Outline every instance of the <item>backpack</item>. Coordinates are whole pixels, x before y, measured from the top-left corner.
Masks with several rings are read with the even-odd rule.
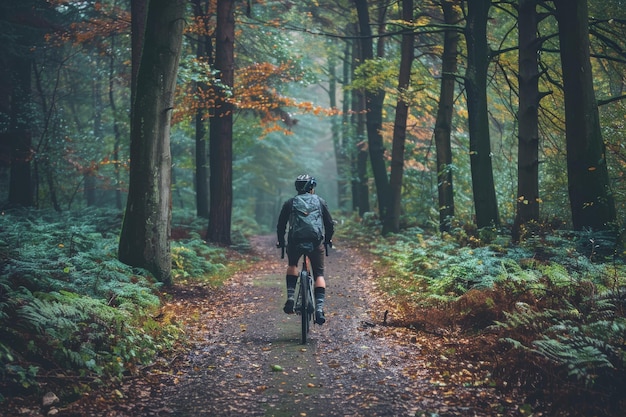
[[[290,242],[309,242],[320,243],[323,238],[323,219],[321,202],[318,196],[314,194],[307,193],[298,195],[293,198],[292,209],[289,220],[289,227],[288,238]]]

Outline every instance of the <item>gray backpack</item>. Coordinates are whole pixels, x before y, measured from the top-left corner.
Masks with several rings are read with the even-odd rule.
[[[289,220],[289,229],[288,236],[289,242],[295,243],[302,242],[312,242],[318,244],[322,241],[324,234],[323,218],[322,211],[321,202],[318,196],[314,194],[306,193],[295,196],[293,200],[292,209]]]

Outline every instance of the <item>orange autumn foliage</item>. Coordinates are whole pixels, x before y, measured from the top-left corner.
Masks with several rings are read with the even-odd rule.
[[[235,107],[239,111],[248,111],[258,116],[266,134],[275,131],[281,131],[288,134],[290,128],[297,123],[296,119],[284,109],[290,108],[302,113],[311,113],[315,115],[332,115],[337,114],[337,110],[317,106],[307,101],[301,102],[281,94],[275,86],[287,83],[300,81],[300,77],[294,74],[292,63],[285,63],[277,65],[266,62],[253,64],[235,71],[235,85],[227,98]],[[199,109],[206,109],[205,117],[211,117],[212,109],[219,105],[218,85],[205,85],[199,84],[185,86],[186,93],[178,92],[179,102],[174,117],[174,123],[179,122],[192,115]]]

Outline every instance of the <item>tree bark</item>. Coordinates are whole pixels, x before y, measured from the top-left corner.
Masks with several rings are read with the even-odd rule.
[[[398,89],[399,95],[396,110],[393,134],[391,167],[389,195],[390,193],[388,212],[385,218],[382,231],[383,235],[399,232],[400,226],[400,219],[402,195],[402,185],[407,123],[409,104],[403,97],[410,85],[412,64],[414,57],[414,35],[412,29],[405,29],[401,43],[401,58],[398,82]],[[402,20],[410,23],[413,19],[413,0],[402,0]]]
[[[120,153],[122,138],[122,134],[118,117],[117,107],[115,101],[115,58],[114,54],[111,54],[109,64],[109,87],[108,91],[109,103],[113,116],[113,129],[114,133],[113,156],[115,171],[115,179],[116,183],[115,194],[116,208],[122,209],[121,171]],[[116,34],[111,34],[111,45],[115,45]]]
[[[331,116],[331,128],[334,154],[336,163],[337,185],[337,196],[338,208],[345,208],[346,186],[346,180],[349,176],[346,167],[349,166],[346,156],[345,148],[346,136],[342,134],[345,133],[342,129],[342,119],[338,116]],[[329,96],[329,102],[331,109],[337,109],[338,105],[337,94],[337,90],[339,83],[337,75],[337,60],[333,51],[329,49],[327,52],[328,56]]]
[[[207,132],[206,110],[200,106],[196,111],[195,120],[195,174],[196,206],[197,216],[208,219],[209,217],[209,164],[207,146],[208,139]],[[194,13],[196,17],[201,17],[206,26],[198,35],[197,44],[197,59],[203,61],[207,61],[212,65],[212,46],[209,34],[210,30],[208,23],[206,0],[194,0]],[[196,87],[202,90],[208,89],[206,83],[200,82]]]
[[[467,68],[465,78],[465,84],[467,95],[467,100],[470,146],[470,157],[473,194],[477,227],[481,228],[499,225],[499,218],[492,167],[487,95],[486,87],[487,83],[487,74],[490,57],[490,53],[486,35],[487,29],[488,13],[491,6],[491,0],[473,0],[468,3],[467,25],[465,29],[465,35],[468,52]]]
[[[23,207],[34,206],[34,196],[31,172],[31,162],[33,157],[32,140],[32,133],[29,128],[30,121],[31,81],[31,71],[32,65],[30,57],[21,57],[15,56],[12,60],[12,75],[11,98],[9,140],[11,148],[11,161],[9,191],[9,204]]]
[[[352,41],[346,40],[343,51],[343,59],[341,59],[342,75],[341,83],[343,84],[342,93],[342,113],[340,121],[341,125],[340,132],[341,139],[340,156],[340,162],[337,163],[339,179],[338,186],[338,203],[341,210],[347,212],[354,209],[353,198],[354,194],[352,169],[353,165],[353,159],[350,151],[353,140],[353,127],[350,122],[350,117],[351,93],[348,88],[344,88],[350,83],[351,77],[350,68],[351,70]]]
[[[538,84],[539,76],[537,55],[539,47],[539,41],[537,37],[537,0],[519,0],[519,7],[518,28],[519,32],[519,98],[518,121],[519,126],[518,141],[518,185],[516,218],[514,222],[513,233],[514,240],[518,240],[520,233],[520,227],[527,222],[539,220],[539,185],[538,174],[539,156],[538,109],[540,98]]]
[[[360,217],[370,211],[367,167],[368,157],[367,144],[365,132],[365,102],[363,90],[351,90],[350,94],[351,117],[351,125],[353,128],[350,147],[353,197],[353,210],[358,212]],[[356,41],[352,43],[352,51],[350,63],[351,67],[350,72],[354,74],[355,69],[362,60],[361,53],[361,43]],[[359,33],[356,27],[353,33]]]
[[[382,90],[374,91],[366,90],[364,94],[365,98],[366,116],[366,124],[370,162],[376,188],[379,213],[380,219],[384,221],[386,216],[389,199],[389,183],[384,156],[385,152],[382,134],[382,113],[385,94]],[[366,0],[354,0],[356,6],[359,23],[359,30],[362,62],[374,59],[373,50],[372,32],[370,26],[368,5]]]
[[[133,109],[137,78],[141,61],[142,53],[144,45],[144,41],[146,28],[146,22],[148,10],[148,4],[150,0],[132,0],[131,3],[131,111]]]
[[[178,66],[181,50],[186,0],[150,0],[142,55],[136,82],[136,91],[132,114],[131,130],[129,194],[119,244],[119,259],[126,264],[147,269],[159,280],[168,285],[172,284],[171,271],[170,231],[171,221],[171,172],[170,125]]]
[[[563,78],[565,116],[566,122],[566,137],[568,184],[573,227],[577,230],[588,228],[602,230],[613,228],[616,218],[615,203],[610,187],[605,152],[605,146],[602,136],[596,99],[594,90],[589,48],[588,15],[588,8],[586,0],[554,0],[558,22]]]
[[[92,118],[93,128],[93,134],[94,138],[97,143],[103,143],[104,133],[102,119],[103,110],[102,93],[102,87],[99,79],[93,79],[92,84],[93,114]],[[83,166],[82,171],[84,182],[84,190],[85,204],[89,207],[96,205],[97,171],[99,166],[96,160],[91,160],[88,166]],[[99,66],[104,63],[98,59]],[[114,43],[112,40],[112,48],[114,51]]]
[[[210,124],[210,208],[207,240],[214,243],[225,245],[231,245],[232,188],[232,127],[233,105],[227,97],[227,91],[223,88],[232,88],[234,76],[234,32],[235,28],[234,15],[234,0],[218,0],[217,7],[217,21],[215,45],[216,53],[215,68],[220,71],[220,79],[224,87],[213,86],[216,90],[216,108]]]
[[[442,57],[441,83],[437,114],[434,133],[436,149],[438,189],[439,223],[439,228],[441,232],[450,230],[450,221],[455,214],[452,167],[451,132],[457,66],[458,44],[460,36],[458,31],[454,29],[447,29],[444,34],[444,41]],[[442,0],[441,4],[443,10],[444,20],[447,25],[458,25],[460,18],[459,0]]]
[[[365,93],[361,90],[355,90],[353,93],[353,113],[355,129],[354,152],[355,156],[356,202],[359,216],[363,216],[367,212],[371,210],[370,205],[369,188],[368,165],[369,155],[367,143],[366,126],[366,116]],[[361,59],[360,50],[360,44],[356,48],[358,52],[353,59],[353,72]]]

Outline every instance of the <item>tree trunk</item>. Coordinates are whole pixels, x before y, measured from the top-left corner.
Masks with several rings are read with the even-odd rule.
[[[539,47],[539,41],[537,37],[537,0],[520,0],[518,21],[519,35],[519,98],[518,121],[519,128],[518,147],[518,187],[516,216],[513,229],[513,236],[515,240],[519,239],[520,227],[528,221],[539,221],[539,196],[538,171],[539,159],[538,148],[539,144],[538,123],[538,109],[540,98],[538,86],[539,75],[537,55]]]
[[[122,137],[120,129],[120,124],[118,120],[117,109],[114,92],[115,90],[115,58],[114,54],[111,54],[109,64],[109,87],[108,91],[109,103],[113,116],[113,129],[114,133],[113,156],[115,171],[115,182],[116,180],[115,194],[116,208],[122,210],[121,171],[120,152]],[[111,37],[111,45],[115,45],[115,33]]]
[[[207,143],[206,110],[200,107],[196,110],[195,121],[195,172],[196,206],[197,216],[208,219],[209,217],[209,166],[207,147]],[[211,62],[212,49],[211,40],[209,35],[210,31],[208,18],[204,18],[206,13],[206,0],[194,0],[194,13],[196,17],[202,17],[207,27],[203,28],[202,32],[198,34],[197,55],[198,60]],[[197,89],[206,90],[207,84],[202,82],[197,85]]]
[[[402,36],[401,49],[401,58],[398,82],[398,88],[399,96],[396,108],[393,137],[390,182],[389,195],[390,193],[388,212],[385,218],[382,231],[383,235],[390,233],[397,233],[400,228],[400,221],[403,173],[407,122],[409,105],[404,98],[404,92],[410,87],[410,81],[412,62],[414,58],[414,35],[412,29],[407,28]],[[402,0],[402,19],[406,22],[411,22],[413,18],[413,0]]]
[[[458,45],[460,35],[455,29],[445,30],[442,58],[441,83],[437,114],[434,133],[436,149],[437,168],[439,219],[439,228],[441,232],[450,231],[450,222],[455,214],[453,186],[452,165],[451,133],[455,85],[456,81]],[[461,17],[458,0],[442,0],[441,4],[443,10],[444,20],[447,25],[457,25]]]
[[[342,125],[341,133],[342,137],[342,165],[339,170],[340,179],[341,183],[339,187],[339,205],[346,213],[356,208],[354,197],[355,195],[354,166],[354,158],[351,151],[354,140],[354,126],[351,122],[350,112],[351,108],[353,92],[346,88],[351,82],[351,76],[353,45],[355,42],[351,40],[346,40],[344,48],[342,64],[342,80],[344,88],[342,88],[342,117],[341,121]]]
[[[11,161],[9,191],[9,204],[20,206],[30,206],[34,205],[33,196],[33,187],[31,173],[31,162],[33,157],[32,140],[32,134],[29,128],[30,123],[31,79],[31,61],[29,57],[15,57],[12,61],[11,111],[10,126],[8,137],[11,148]]]
[[[490,57],[490,53],[486,35],[487,29],[488,13],[491,6],[491,0],[473,0],[468,3],[467,25],[465,31],[468,52],[467,67],[465,78],[465,84],[467,95],[467,100],[470,146],[470,157],[473,194],[477,227],[481,228],[499,225],[499,219],[492,167],[489,124],[486,86],[487,82],[487,74]]]
[[[209,163],[207,147],[207,131],[206,124],[202,110],[198,109],[195,116],[195,177],[196,199],[196,208],[197,216],[208,219],[209,215]]]
[[[141,61],[142,53],[144,45],[144,41],[146,28],[146,22],[148,10],[148,4],[150,0],[132,0],[131,3],[131,111],[133,110],[137,78]]]
[[[370,211],[369,198],[369,193],[367,169],[368,153],[365,132],[365,102],[363,90],[351,90],[351,124],[354,128],[351,143],[352,179],[353,201],[353,210],[358,211],[360,217],[365,213]],[[361,51],[361,44],[358,42],[352,42],[351,70],[351,74],[354,74],[355,69],[362,60]],[[358,29],[355,29],[354,33],[358,33]]]
[[[382,134],[382,113],[385,94],[383,90],[378,91],[365,91],[366,124],[370,162],[375,181],[380,220],[384,220],[386,216],[389,199],[389,183],[384,156],[385,151]],[[354,0],[358,15],[362,62],[373,59],[373,49],[372,32],[370,26],[368,5],[366,0]]]
[[[119,243],[119,260],[127,264],[147,269],[159,280],[167,285],[171,285],[171,254],[169,241],[171,220],[171,172],[170,125],[184,23],[185,0],[150,0],[143,50],[136,82],[136,94],[132,112],[131,129],[129,195]]]
[[[566,137],[568,184],[573,227],[578,230],[589,228],[597,230],[604,230],[615,226],[616,214],[614,200],[610,188],[605,153],[605,145],[602,137],[598,111],[593,82],[589,48],[588,15],[588,8],[586,0],[554,0],[558,23],[563,77],[565,117],[566,121]]]
[[[346,137],[342,129],[342,119],[338,116],[331,116],[331,128],[334,154],[336,163],[337,185],[337,206],[341,209],[345,207],[346,185],[346,178],[348,178],[348,174],[345,167],[349,166],[346,159],[345,145]],[[337,77],[337,61],[333,51],[329,50],[328,55],[329,93],[329,104],[332,109],[337,109],[338,104],[337,99],[337,90],[339,83]]]
[[[231,245],[232,188],[232,119],[233,107],[223,87],[213,86],[216,90],[216,108],[210,124],[210,208],[207,240],[218,244]],[[233,87],[234,71],[234,32],[235,26],[233,10],[234,6],[234,0],[218,0],[217,7],[217,21],[215,47],[216,51],[215,68],[220,71],[220,77],[222,84],[228,88]]]
[[[97,143],[102,143],[104,138],[104,130],[102,124],[102,119],[103,109],[101,84],[99,79],[93,79],[92,84],[93,112],[92,120],[93,126],[93,134],[94,138]],[[88,207],[96,205],[97,170],[98,166],[97,161],[92,160],[88,166],[82,166],[82,173],[84,177],[84,192],[85,202]],[[98,66],[102,65],[102,61],[98,60]],[[114,51],[114,43],[112,43],[112,48]]]

